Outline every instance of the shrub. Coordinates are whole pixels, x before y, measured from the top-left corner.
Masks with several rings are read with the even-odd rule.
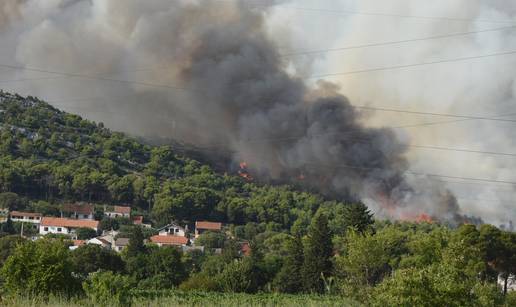
[[[98,272],[91,275],[83,284],[83,288],[88,298],[93,302],[101,306],[130,306],[132,299],[131,289],[134,285],[130,278],[126,276],[114,274],[114,273],[110,271]]]
[[[219,291],[219,286],[217,282],[214,278],[208,276],[205,274],[199,273],[193,275],[187,280],[182,283],[179,287],[181,290],[188,291],[202,291],[206,292],[213,291]]]

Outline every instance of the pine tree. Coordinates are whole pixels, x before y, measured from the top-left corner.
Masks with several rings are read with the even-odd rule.
[[[285,293],[297,293],[303,290],[303,283],[301,271],[303,266],[304,259],[302,242],[300,237],[296,236],[287,242],[287,255],[281,270],[277,275],[274,281],[275,287],[278,291]]]
[[[136,256],[140,253],[141,253],[145,252],[144,239],[143,233],[140,227],[134,227],[134,229],[129,239],[129,243],[126,249],[127,249],[126,254],[128,257],[132,257]]]
[[[328,278],[332,271],[332,264],[331,259],[333,251],[331,233],[328,226],[328,221],[326,216],[319,211],[312,220],[305,243],[304,250],[304,260],[302,268],[302,278],[305,291],[322,293],[324,290],[324,282],[323,278]]]
[[[367,207],[362,203],[352,203],[354,204],[349,204],[344,212],[344,219],[347,226],[355,229],[358,233],[363,233],[369,229],[371,229],[371,227],[374,223],[373,215]]]

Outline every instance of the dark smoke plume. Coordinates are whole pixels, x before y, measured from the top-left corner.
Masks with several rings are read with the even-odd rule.
[[[148,86],[78,80],[65,80],[70,84],[59,92],[78,98],[91,96],[91,85],[100,98],[90,102],[71,99],[66,101],[68,108],[95,108],[104,114],[95,115],[95,119],[104,121],[113,128],[139,135],[172,139],[202,148],[231,152],[230,168],[245,160],[252,176],[260,180],[301,184],[332,197],[349,200],[363,200],[380,215],[396,218],[414,219],[422,213],[453,221],[460,211],[454,196],[435,181],[420,185],[408,182],[405,173],[409,168],[406,158],[407,144],[399,140],[391,129],[366,128],[362,123],[362,116],[333,84],[325,82],[310,83],[290,73],[288,65],[267,33],[264,23],[268,11],[249,7],[239,2],[151,0],[147,1],[121,0],[56,1],[52,4],[38,4],[35,0],[20,4],[27,21],[12,20],[13,31],[18,31],[18,47],[13,56],[21,63],[37,68],[102,75],[125,80],[136,80],[157,86]],[[47,97],[63,80],[34,83],[30,90]],[[33,17],[39,22],[27,22]],[[109,115],[109,111],[123,115]]]

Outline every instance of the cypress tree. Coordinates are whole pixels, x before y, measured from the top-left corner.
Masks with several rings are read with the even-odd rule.
[[[144,239],[143,233],[140,227],[134,227],[134,228],[131,235],[129,239],[129,243],[126,249],[128,250],[126,252],[128,257],[132,257],[136,256],[140,253],[141,253],[145,252]]]
[[[304,260],[301,272],[304,285],[304,290],[308,292],[315,292],[320,293],[324,292],[324,282],[323,277],[328,278],[332,271],[332,264],[331,259],[333,252],[331,233],[328,226],[328,221],[326,216],[319,211],[313,218],[310,225],[304,248]]]
[[[288,241],[287,250],[288,255],[286,257],[282,268],[275,278],[274,283],[277,290],[284,293],[297,293],[303,290],[303,281],[301,272],[304,259],[302,242],[300,237],[297,236]]]

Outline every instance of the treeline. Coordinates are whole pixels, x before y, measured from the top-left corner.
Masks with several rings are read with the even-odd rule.
[[[235,226],[223,233],[205,233],[196,240],[206,248],[204,252],[194,250],[184,253],[173,247],[160,247],[144,243],[146,238],[140,228],[135,228],[131,235],[129,246],[120,254],[92,245],[84,245],[71,252],[68,248],[70,241],[47,238],[31,242],[12,235],[0,238],[1,291],[4,298],[15,297],[21,294],[42,297],[53,295],[72,298],[85,297],[99,305],[129,305],[133,298],[166,295],[170,291],[197,292],[321,294],[333,296],[335,300],[351,299],[371,306],[515,306],[516,292],[508,292],[504,285],[516,272],[516,234],[502,231],[490,225],[483,225],[478,229],[472,225],[464,225],[454,230],[442,226],[430,224],[365,222],[347,229],[344,234],[336,235],[330,230],[326,211],[320,210],[313,217],[304,235],[253,229],[251,224],[237,234]],[[251,253],[246,255],[241,249],[242,234],[250,239]],[[499,277],[503,285],[496,284]],[[367,211],[361,210],[367,219]]]

